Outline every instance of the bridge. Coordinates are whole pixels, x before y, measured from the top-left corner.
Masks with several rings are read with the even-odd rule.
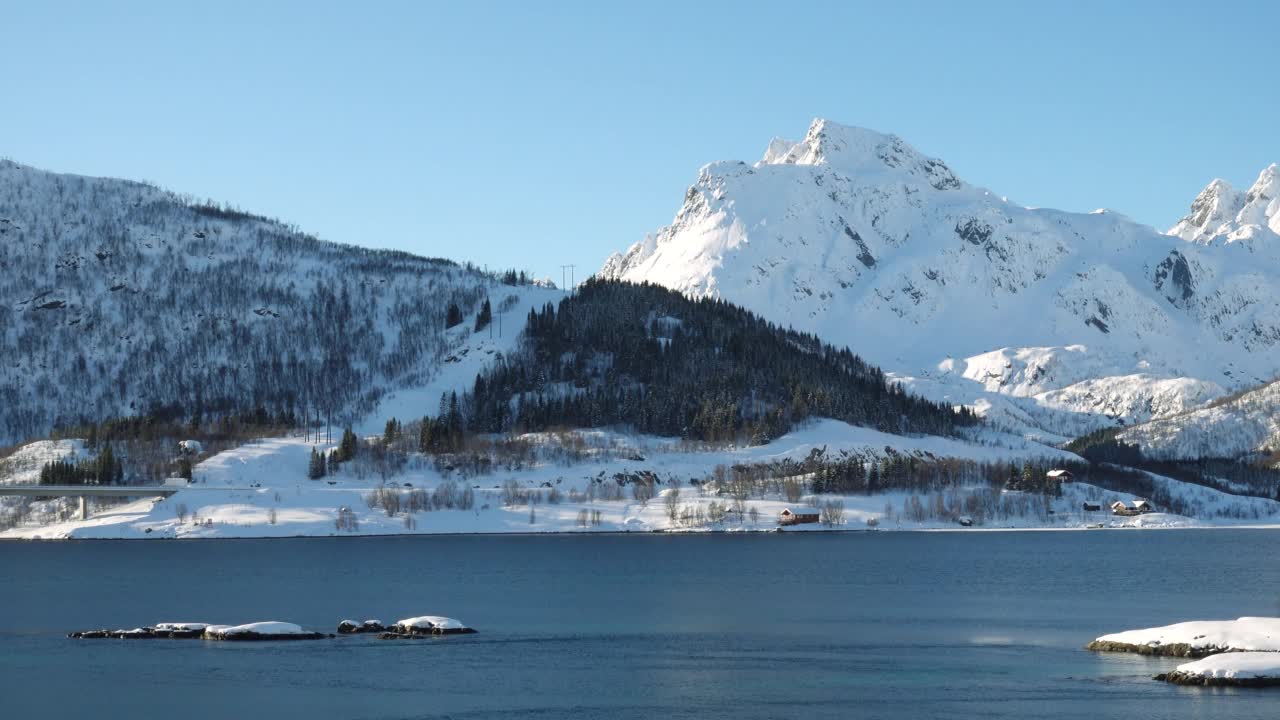
[[[80,520],[88,520],[87,497],[168,497],[188,487],[184,485],[156,485],[134,486],[99,485],[0,485],[0,496],[57,497],[79,497]]]

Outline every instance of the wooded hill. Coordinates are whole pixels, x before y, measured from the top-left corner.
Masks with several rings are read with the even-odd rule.
[[[971,412],[923,400],[887,383],[883,373],[850,351],[826,345],[814,336],[781,328],[741,308],[713,299],[694,300],[662,287],[592,279],[558,304],[531,311],[521,349],[478,376],[473,391],[461,399],[461,421],[473,432],[535,431],[558,427],[629,426],[640,432],[708,441],[734,440],[761,443],[784,434],[796,423],[816,415],[894,433],[954,434],[957,427],[977,422]],[[458,422],[458,413],[445,409],[441,417]]]

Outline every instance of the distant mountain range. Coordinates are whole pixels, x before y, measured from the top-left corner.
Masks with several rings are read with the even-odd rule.
[[[654,283],[693,297],[724,299],[780,326],[854,352],[886,371],[890,381],[939,404],[968,406],[998,428],[1054,444],[1107,427],[1128,426],[1118,437],[1156,458],[1266,456],[1280,447],[1275,379],[1280,373],[1280,180],[1273,164],[1243,193],[1216,179],[1195,199],[1187,215],[1166,234],[1107,210],[1084,214],[1023,207],[960,180],[948,166],[891,136],[817,119],[800,143],[774,139],[759,163],[718,162],[703,168],[671,225],[607,260],[601,278]],[[346,422],[371,414],[390,392],[402,391],[394,411],[409,419],[437,411],[441,388],[471,392],[471,381],[515,345],[477,347],[470,339],[483,301],[509,314],[508,334],[523,330],[528,309],[561,299],[562,292],[533,286],[520,274],[493,275],[456,262],[322,242],[278,221],[176,195],[143,183],[56,174],[0,160],[0,446],[84,421],[146,414],[196,418],[261,407]],[[571,349],[595,363],[565,376],[581,392],[585,370],[608,365],[606,342]],[[544,374],[567,373],[549,356],[529,387],[543,388]],[[706,407],[743,409],[742,398],[723,392]],[[508,428],[495,400],[482,424]],[[758,399],[746,417],[765,418],[772,400]],[[583,417],[605,416],[585,405]]]
[[[853,348],[920,394],[974,406],[997,425],[1056,441],[1106,426],[1179,415],[1231,392],[1271,381],[1280,374],[1280,185],[1274,164],[1243,194],[1216,179],[1195,199],[1188,215],[1166,234],[1107,210],[1084,214],[1022,206],[960,179],[943,161],[920,153],[897,137],[819,119],[800,142],[773,139],[760,162],[717,162],[703,167],[671,224],[609,259],[599,273],[607,278],[658,283],[695,297],[717,297],[743,306],[766,318]]]

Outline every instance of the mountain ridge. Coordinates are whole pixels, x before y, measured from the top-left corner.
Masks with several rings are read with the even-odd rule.
[[[601,277],[662,284],[695,297],[719,297],[742,305],[772,320],[850,347],[934,399],[1000,405],[1007,416],[1029,412],[1056,416],[1030,422],[1042,430],[1057,427],[1067,435],[1118,422],[1135,422],[1182,411],[1230,391],[1269,380],[1280,372],[1280,295],[1275,288],[1280,252],[1261,230],[1246,229],[1235,242],[1194,242],[1162,233],[1113,212],[1083,214],[1020,206],[956,177],[942,160],[920,153],[895,136],[818,119],[798,144],[774,139],[760,162],[714,162],[703,167],[671,224],[606,261]],[[954,368],[984,363],[991,353],[1004,350],[1016,355],[1023,349],[1062,365],[1083,361],[1091,370],[1069,381],[1049,381],[1041,371],[1036,383],[990,388]],[[1230,197],[1204,212],[1203,222],[1241,212]],[[1269,212],[1273,201],[1264,182],[1249,202]],[[1177,379],[1189,380],[1187,393],[1157,399]],[[1074,399],[1056,404],[1044,401],[1047,392]]]
[[[519,290],[501,278],[455,262],[321,241],[281,222],[172,193],[145,183],[48,172],[7,160],[0,163],[0,338],[0,403],[0,444],[43,435],[55,427],[127,415],[168,414],[197,417],[259,406],[350,420],[374,408],[386,390],[427,382],[461,338],[445,324],[451,304],[470,314],[491,294],[496,307]]]

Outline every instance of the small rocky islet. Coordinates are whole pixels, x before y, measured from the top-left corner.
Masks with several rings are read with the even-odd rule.
[[[474,634],[476,630],[455,619],[441,616],[419,616],[401,620],[387,627],[378,620],[369,620],[359,623],[349,620],[339,622],[336,634],[311,631],[293,623],[268,621],[236,625],[224,625],[190,622],[167,622],[129,629],[100,629],[69,632],[68,637],[75,639],[119,639],[134,640],[157,639],[195,639],[219,641],[283,641],[328,639],[340,635],[375,634],[381,639],[417,639],[462,634]]]
[[[1280,618],[1260,617],[1242,617],[1235,620],[1219,621],[1193,621],[1104,635],[1089,643],[1086,649],[1099,652],[1122,652],[1153,656],[1188,658],[1195,661],[1177,666],[1173,671],[1156,675],[1153,679],[1180,685],[1199,686],[1280,687]]]

